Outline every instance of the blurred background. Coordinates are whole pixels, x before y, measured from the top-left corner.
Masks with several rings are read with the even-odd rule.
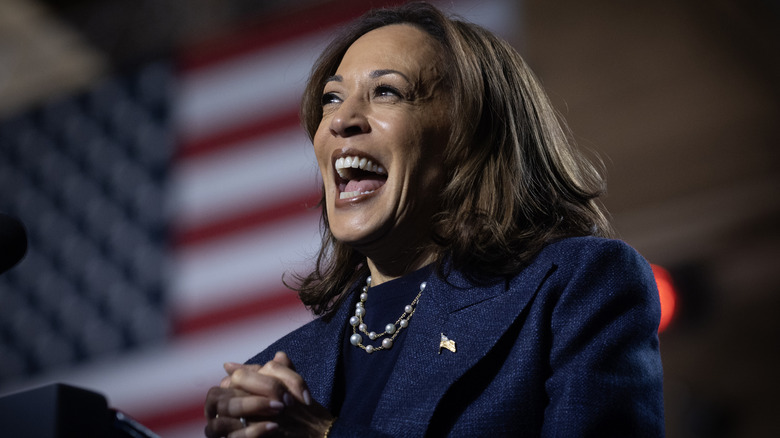
[[[202,405],[208,387],[220,381],[224,361],[243,361],[310,317],[281,283],[283,273],[307,268],[317,244],[317,177],[313,155],[297,120],[297,100],[314,59],[339,26],[370,8],[398,2],[346,0],[0,0],[0,212],[19,218],[26,225],[30,248],[21,263],[0,276],[0,395],[57,381],[96,390],[164,437],[200,436],[203,426]],[[488,27],[512,42],[535,70],[582,147],[604,160],[610,189],[605,201],[622,238],[670,274],[677,294],[671,323],[660,334],[664,365],[667,437],[775,437],[779,390],[780,286],[780,4],[771,0],[659,0],[652,2],[505,0],[443,0],[437,5]]]

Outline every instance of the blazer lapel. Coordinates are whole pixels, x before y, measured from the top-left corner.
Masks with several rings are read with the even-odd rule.
[[[503,282],[488,286],[474,286],[456,272],[449,276],[449,284],[434,274],[429,279],[414,316],[409,325],[397,363],[382,395],[373,419],[375,427],[394,436],[422,436],[436,407],[450,386],[490,351],[527,305],[538,290],[552,268],[549,263],[544,266],[529,266],[513,281],[511,287]],[[454,342],[455,353],[440,347],[442,334]]]
[[[332,319],[327,323],[319,319],[309,326],[312,333],[308,336],[299,336],[304,341],[296,346],[296,358],[291,357],[297,369],[301,370],[302,376],[307,383],[314,399],[327,408],[331,407],[332,399],[341,349],[342,338],[345,323],[351,310],[351,300],[347,299],[340,307]]]

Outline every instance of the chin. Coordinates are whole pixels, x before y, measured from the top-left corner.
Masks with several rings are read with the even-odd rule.
[[[378,215],[364,214],[357,214],[353,215],[343,211],[335,215],[329,215],[330,226],[330,230],[332,234],[338,241],[348,245],[357,250],[370,246],[373,246],[382,240],[382,236],[386,236],[391,226],[387,225],[387,221],[376,221]]]
[[[331,223],[331,232],[338,241],[356,248],[368,244],[368,243],[376,240],[378,236],[376,230],[363,227],[351,227],[333,226]]]

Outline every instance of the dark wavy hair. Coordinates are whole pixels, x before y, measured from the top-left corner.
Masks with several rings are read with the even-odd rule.
[[[326,78],[334,75],[346,51],[358,38],[372,30],[392,24],[407,24],[423,30],[441,45],[443,81],[449,92],[452,129],[444,157],[447,181],[440,198],[441,211],[434,216],[431,239],[439,274],[445,275],[444,269],[461,270],[477,281],[516,275],[548,242],[568,236],[594,235],[608,237],[612,232],[604,210],[597,198],[603,193],[605,185],[599,170],[575,149],[567,128],[553,108],[539,82],[519,54],[506,42],[480,26],[447,16],[430,4],[415,2],[396,7],[371,11],[347,27],[324,51],[314,66],[302,99],[301,120],[311,140],[322,118],[321,96]],[[321,246],[313,272],[296,277],[297,285],[289,286],[298,291],[300,298],[315,314],[329,316],[345,297],[353,284],[369,274],[363,255],[333,237],[330,232],[323,191],[322,202]]]

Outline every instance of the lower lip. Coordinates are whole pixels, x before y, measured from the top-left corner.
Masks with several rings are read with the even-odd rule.
[[[339,192],[339,197],[335,201],[335,206],[337,207],[351,205],[365,201],[374,197],[384,188],[384,184],[383,186],[377,189],[366,193],[361,193],[351,197],[341,198],[341,192]]]

